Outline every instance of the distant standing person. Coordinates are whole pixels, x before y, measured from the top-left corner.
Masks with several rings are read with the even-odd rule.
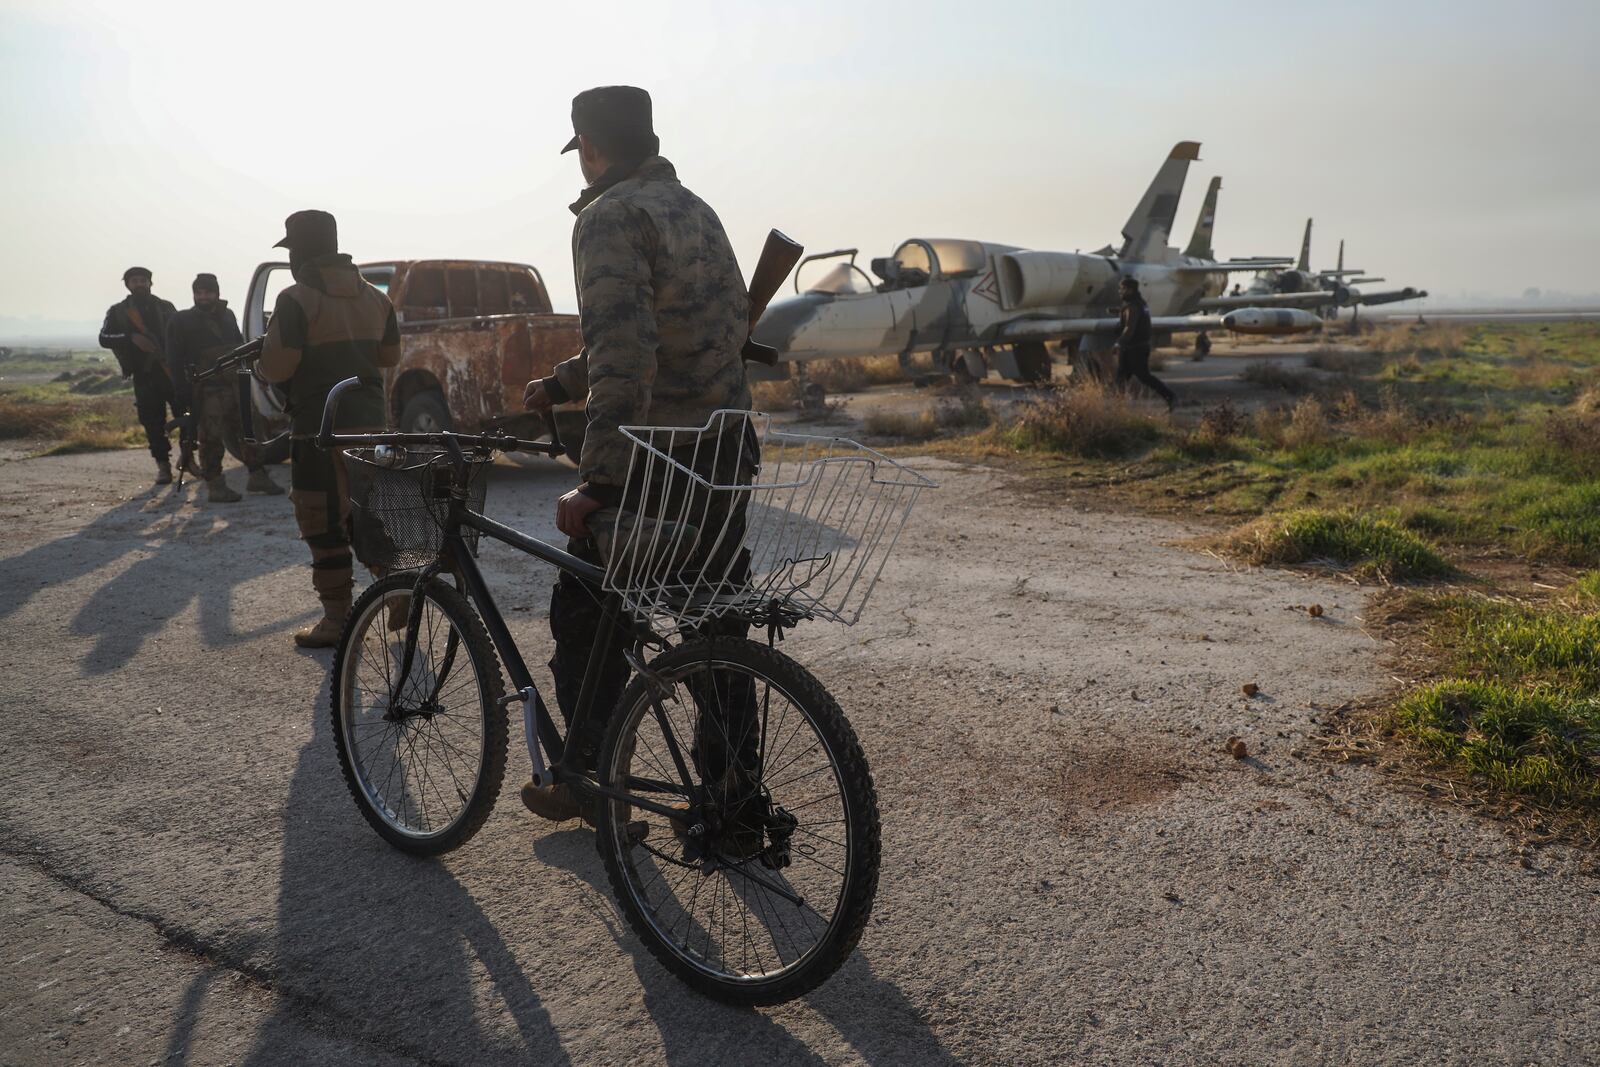
[[[1149,364],[1151,345],[1151,316],[1136,279],[1124,276],[1119,284],[1122,306],[1120,316],[1120,332],[1117,339],[1118,364],[1115,382],[1119,388],[1125,388],[1130,379],[1137,379],[1165,400],[1170,412],[1176,403],[1176,395],[1150,371]]]
[[[235,376],[230,373],[195,382],[192,374],[211,369],[219,357],[244,342],[234,314],[220,297],[219,285],[215,274],[198,273],[192,285],[194,306],[176,313],[168,327],[166,342],[168,366],[175,394],[175,408],[195,420],[199,443],[200,476],[205,480],[208,503],[238,502],[243,497],[227,485],[222,469],[224,451],[231,452],[249,471],[247,490],[275,496],[283,492],[263,465],[257,446],[244,440]]]
[[[387,420],[382,369],[398,364],[401,352],[397,318],[388,296],[364,280],[349,255],[338,253],[336,219],[326,211],[308,210],[294,213],[285,222],[286,235],[276,246],[287,248],[295,283],[278,295],[258,366],[260,375],[269,382],[288,384],[291,425],[291,497],[299,530],[312,555],[312,582],[323,607],[324,618],[294,634],[298,646],[316,648],[335,646],[354,597],[348,480],[339,450],[319,448],[315,442],[327,396],[335,384],[355,376],[362,384],[342,396],[334,429],[347,432],[382,432]]]
[[[167,485],[173,481],[170,459],[171,446],[167,436],[167,412],[174,399],[174,391],[166,365],[163,347],[169,321],[177,313],[174,305],[152,294],[152,272],[144,267],[129,267],[122,278],[130,295],[107,310],[99,336],[99,345],[114,352],[124,378],[132,378],[136,412],[146,435],[150,452],[157,465],[156,485]]]

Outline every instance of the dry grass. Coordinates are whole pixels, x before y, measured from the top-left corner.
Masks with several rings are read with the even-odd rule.
[[[1276,361],[1263,359],[1254,361],[1247,365],[1240,376],[1243,380],[1268,388],[1276,388],[1292,394],[1302,394],[1312,391],[1318,383],[1315,377],[1301,370],[1286,368]]]
[[[781,380],[759,381],[751,383],[752,402],[756,410],[769,413],[775,413],[799,410],[801,401],[796,379],[779,379]]]
[[[981,430],[995,421],[995,412],[975,387],[959,391],[930,408],[915,412],[875,411],[868,414],[862,425],[869,434],[912,441],[924,441],[953,432]]]
[[[126,396],[100,396],[63,398],[69,395],[60,386],[0,391],[0,440],[33,440],[47,442],[44,454],[119,449],[142,443],[143,435],[131,402]]]
[[[1012,447],[1090,457],[1124,457],[1147,447],[1161,436],[1161,423],[1131,408],[1124,396],[1096,382],[1086,382],[1074,387],[1060,388],[1014,408],[1009,423],[1001,429],[1001,438]]]
[[[1372,351],[1337,347],[1329,345],[1320,345],[1310,351],[1306,359],[1306,365],[1312,368],[1348,376],[1370,373],[1378,368],[1382,360],[1381,355]]]

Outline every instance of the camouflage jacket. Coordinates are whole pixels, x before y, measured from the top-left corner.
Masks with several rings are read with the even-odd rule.
[[[218,299],[213,305],[202,307],[197,305],[177,312],[168,323],[165,346],[168,370],[174,386],[176,410],[192,409],[195,386],[191,376],[195,371],[209,369],[217,357],[244,341],[234,314],[225,301]],[[234,388],[231,378],[219,376],[210,380],[213,388],[221,387],[230,391]]]
[[[748,408],[751,400],[740,351],[749,331],[749,296],[726,233],[714,210],[680,183],[670,162],[658,156],[646,160],[631,175],[580,200],[573,238],[574,268],[585,351],[555,368],[553,396],[559,400],[586,398],[588,425],[579,469],[587,484],[600,497],[627,480],[631,447],[618,428],[625,425],[703,426],[718,408]]]

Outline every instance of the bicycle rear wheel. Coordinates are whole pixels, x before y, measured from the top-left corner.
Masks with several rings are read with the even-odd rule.
[[[507,714],[500,666],[481,620],[461,593],[436,579],[423,592],[415,653],[410,670],[402,677],[405,621],[416,575],[399,573],[376,582],[358,599],[347,621],[333,663],[330,708],[338,756],[347,786],[366,820],[388,843],[410,853],[435,855],[457,848],[476,833],[492,810],[503,779],[507,742]]]
[[[616,800],[602,805],[598,843],[615,894],[636,933],[659,961],[694,988],[720,1000],[741,1004],[773,1004],[802,995],[830,976],[856,947],[870,913],[877,884],[880,836],[876,797],[864,753],[838,705],[811,674],[784,654],[750,640],[717,638],[687,642],[652,661],[649,675],[636,676],[620,701],[601,751],[600,781],[672,808],[671,817]]]

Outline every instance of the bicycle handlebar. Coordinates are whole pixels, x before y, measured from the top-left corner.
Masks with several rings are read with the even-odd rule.
[[[391,432],[349,434],[335,434],[333,427],[341,395],[362,383],[358,377],[351,377],[340,382],[331,389],[325,403],[321,426],[315,441],[318,446],[325,449],[336,445],[361,447],[391,444],[426,444],[446,446],[453,442],[457,446],[512,452],[519,451],[559,456],[565,452],[552,412],[544,412],[551,437],[549,442],[520,439],[498,430],[481,434],[465,434],[448,431],[419,433]]]

